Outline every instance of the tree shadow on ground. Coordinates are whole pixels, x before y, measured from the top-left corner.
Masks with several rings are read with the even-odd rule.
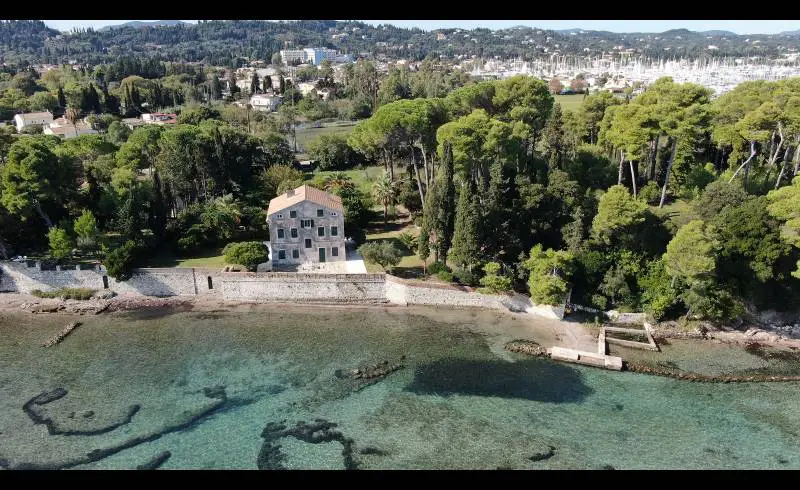
[[[413,381],[404,389],[416,394],[448,396],[453,395],[465,395],[516,398],[553,403],[580,403],[595,390],[585,384],[582,373],[574,368],[547,360],[534,359],[516,362],[507,362],[498,360],[482,361],[449,358],[440,360],[417,367]]]

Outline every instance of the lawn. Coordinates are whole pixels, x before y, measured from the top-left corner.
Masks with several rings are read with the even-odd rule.
[[[650,206],[650,210],[659,217],[666,217],[675,227],[677,229],[686,224],[690,221],[696,218],[692,204],[688,201],[684,200],[677,200],[665,205],[660,210],[657,205],[653,206]]]
[[[383,166],[372,166],[359,169],[353,169],[342,172],[351,178],[356,186],[367,195],[371,195],[373,183],[383,174],[384,170]],[[336,171],[316,171],[314,172],[305,174],[305,181],[314,181],[320,185],[326,176],[336,173]]]
[[[576,110],[580,107],[583,102],[584,98],[584,94],[570,94],[568,95],[554,95],[555,101],[561,105],[562,111],[571,110]]]
[[[370,223],[365,231],[367,242],[387,240],[394,241],[396,246],[404,253],[400,262],[392,273],[400,277],[413,278],[421,276],[423,271],[423,263],[417,254],[407,249],[397,237],[404,231],[416,236],[419,232],[418,228],[413,224],[407,211],[398,205],[397,210],[397,216],[384,225],[382,218],[382,211],[376,214],[377,220]],[[369,273],[380,273],[385,272],[381,266],[365,261],[366,268]]]
[[[140,267],[167,267],[190,268],[224,268],[227,264],[221,254],[221,249],[213,249],[195,254],[191,257],[179,257],[168,251],[163,251],[146,259],[145,263]]]
[[[319,128],[312,128],[300,129],[296,131],[297,145],[298,154],[296,156],[298,160],[303,160],[308,159],[307,150],[308,144],[324,134],[337,134],[347,136],[353,129],[356,123],[350,124],[342,124],[327,126]],[[290,135],[288,138],[290,145],[292,139]]]

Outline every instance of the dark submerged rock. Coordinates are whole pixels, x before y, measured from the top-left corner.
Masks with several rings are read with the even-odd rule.
[[[526,458],[534,462],[537,462],[549,459],[554,456],[555,452],[555,447],[550,445],[548,451],[543,453],[536,453]]]
[[[154,470],[159,468],[165,462],[171,457],[171,451],[163,451],[150,460],[143,464],[136,467],[137,470]]]

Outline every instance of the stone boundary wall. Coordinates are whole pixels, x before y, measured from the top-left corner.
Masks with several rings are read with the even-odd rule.
[[[382,274],[311,274],[289,273],[223,273],[222,284],[222,295],[224,299],[275,302],[353,303],[386,303],[385,281]]]
[[[108,289],[120,294],[135,294],[160,297],[175,296],[218,295],[227,300],[278,302],[341,303],[391,303],[403,305],[436,305],[486,308],[528,313],[552,319],[563,319],[565,306],[534,305],[527,296],[517,294],[484,294],[451,285],[427,284],[416,281],[408,281],[386,274],[316,274],[265,272],[256,273],[242,272],[222,272],[218,269],[198,268],[151,268],[134,270],[130,280],[119,282],[108,276],[102,266],[87,270],[70,269],[43,271],[38,265],[31,267],[24,263],[0,262],[0,291],[30,293],[35,289],[50,291],[65,287],[101,290]]]
[[[220,282],[221,273],[215,270],[183,268],[161,268],[135,269],[130,280],[118,282],[107,274],[103,266],[98,266],[94,269],[80,270],[77,267],[73,269],[41,270],[39,265],[28,267],[25,263],[3,262],[0,265],[0,291],[9,292],[30,293],[34,290],[51,291],[66,287],[73,288],[87,288],[97,290],[109,289],[119,294],[137,294],[160,297],[171,296],[193,296],[199,294],[218,294],[220,289],[208,289],[207,276],[212,277],[212,281]]]
[[[386,273],[386,297],[390,302],[403,305],[439,305],[477,307],[493,309],[508,310],[514,312],[524,312],[552,319],[563,319],[565,306],[536,305],[532,303],[529,298],[520,294],[503,294],[491,295],[467,291],[451,285],[425,284],[418,281],[407,281]]]

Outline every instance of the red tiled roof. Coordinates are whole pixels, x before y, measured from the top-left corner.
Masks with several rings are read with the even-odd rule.
[[[276,212],[307,200],[320,205],[343,213],[344,209],[340,197],[308,185],[302,185],[302,186],[282,194],[271,200],[266,214],[270,215]]]

